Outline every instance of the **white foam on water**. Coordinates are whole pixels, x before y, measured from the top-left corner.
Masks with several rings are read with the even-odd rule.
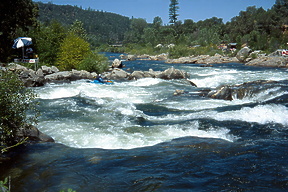
[[[213,115],[217,121],[218,120],[222,121],[225,120],[237,120],[249,122],[255,122],[261,124],[274,123],[278,123],[287,126],[288,124],[288,108],[282,105],[274,104],[269,104],[265,105],[260,105],[250,108],[252,107],[244,107],[240,110],[223,112],[219,113]]]
[[[49,110],[49,105],[53,105],[54,111],[58,106],[63,114],[72,112],[73,117],[69,118],[64,115],[61,120],[51,119],[40,121],[38,128],[45,133],[52,136],[56,141],[72,147],[83,148],[128,149],[147,146],[151,146],[159,143],[169,141],[176,138],[189,136],[211,138],[218,138],[233,142],[236,138],[230,134],[230,129],[223,127],[214,127],[204,130],[199,126],[198,119],[214,119],[218,121],[236,120],[248,122],[255,122],[263,124],[270,123],[279,123],[284,125],[288,125],[288,108],[282,105],[269,104],[252,107],[244,107],[239,110],[218,112],[213,109],[220,107],[225,107],[258,101],[267,100],[280,96],[279,88],[273,88],[264,92],[242,100],[225,101],[221,100],[188,98],[184,97],[173,97],[174,90],[181,86],[182,82],[175,81],[167,81],[159,79],[147,78],[135,81],[117,82],[112,85],[98,85],[82,81],[78,81],[67,84],[52,84],[41,88],[37,88],[36,91],[41,99],[50,99],[54,101],[48,102],[47,110]],[[201,70],[199,74],[194,76],[191,80],[199,87],[216,87],[223,84],[240,84],[244,82],[262,79],[269,76],[270,80],[281,79],[280,75],[269,72],[250,72],[233,70],[217,69],[210,68]],[[171,109],[177,109],[180,113],[158,116],[148,116],[136,108],[136,104],[154,104]],[[145,126],[138,123],[137,118],[146,120],[153,124],[150,126]],[[78,105],[83,99],[86,100],[84,105]],[[80,101],[76,98],[68,99],[77,96],[81,97]],[[186,89],[187,85],[182,84]],[[186,123],[176,123],[181,121]]]
[[[221,85],[231,85],[240,84],[251,81],[262,80],[271,80],[278,81],[287,79],[287,75],[288,74],[283,71],[276,71],[278,72],[266,70],[267,71],[243,71],[224,69],[206,68],[208,69],[197,71],[197,75],[193,75],[193,76],[190,80],[195,83],[198,87],[206,87],[213,88],[217,87]]]
[[[72,87],[70,88],[65,87],[67,86],[50,86],[46,88],[45,91],[38,92],[36,91],[37,94],[39,98],[44,99],[53,99],[66,98],[76,96],[81,92],[79,90]]]
[[[265,105],[260,105],[253,107],[243,107],[242,109],[238,110],[231,111],[219,112],[212,110],[207,110],[196,112],[188,113],[171,114],[163,116],[157,117],[152,116],[147,118],[150,120],[162,122],[169,121],[169,122],[180,121],[202,118],[214,119],[220,121],[237,120],[247,122],[255,122],[261,124],[274,123],[278,123],[287,126],[288,124],[288,108],[282,105],[272,104]]]
[[[203,77],[215,75],[228,74],[234,74],[239,72],[236,70],[224,70],[212,68],[211,69],[207,71],[202,71],[205,73],[196,74],[199,76],[203,76]]]
[[[234,75],[230,74],[221,74],[223,75],[208,76],[204,78],[200,79],[189,79],[193,82],[199,87],[206,87],[215,88],[220,85],[228,85],[232,83],[235,77]]]
[[[98,126],[91,126],[88,130],[89,124],[75,122],[75,121],[69,122],[46,122],[47,124],[41,126],[49,126],[54,127],[48,132],[56,141],[71,147],[82,148],[93,148],[116,149],[129,149],[150,146],[169,141],[173,139],[188,136],[210,138],[220,138],[231,142],[236,138],[229,134],[229,129],[216,129],[212,127],[208,130],[199,130],[199,125],[198,121],[194,121],[189,124],[181,125],[161,125],[149,127],[134,126],[126,122],[125,127],[121,127],[125,124],[120,124],[113,126],[109,125],[107,129],[96,128]],[[128,129],[134,130],[129,132]]]
[[[140,86],[145,87],[154,85],[158,84],[164,80],[153,78],[142,78],[144,79],[140,79],[136,81],[132,81],[127,83],[126,82],[127,86]]]

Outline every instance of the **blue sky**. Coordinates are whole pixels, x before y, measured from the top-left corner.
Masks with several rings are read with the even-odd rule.
[[[169,21],[169,8],[170,0],[33,0],[36,1],[40,1],[45,3],[52,2],[53,4],[66,5],[73,5],[82,6],[82,8],[86,8],[90,7],[97,10],[102,10],[108,12],[116,13],[122,15],[130,17],[139,18],[144,18],[147,22],[151,23],[156,16],[160,16],[166,25]],[[274,4],[276,0],[179,0],[179,15],[178,20],[191,19],[195,21],[204,20],[208,18],[214,17],[223,18],[224,22],[230,21],[231,18],[239,15],[239,11],[245,11],[248,6],[256,6],[257,8],[262,7],[267,10],[271,8]]]

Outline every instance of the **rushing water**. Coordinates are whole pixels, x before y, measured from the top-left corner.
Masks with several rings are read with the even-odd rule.
[[[265,191],[288,191],[288,185],[288,83],[288,69],[251,67],[240,64],[218,64],[208,69],[195,64],[168,64],[158,61],[136,61],[124,62],[128,70],[163,70],[172,67],[190,72],[190,79],[199,87],[193,87],[185,80],[165,80],[149,78],[132,81],[117,81],[112,85],[99,85],[88,83],[84,80],[61,84],[51,84],[35,89],[39,97],[41,115],[38,128],[55,139],[57,144],[44,143],[22,147],[22,153],[1,166],[1,178],[11,176],[12,191],[56,191],[69,188],[79,191]],[[215,88],[220,85],[234,85],[257,80],[276,80],[282,83],[241,100],[228,101],[205,98],[198,95],[199,90]],[[185,90],[185,94],[180,96],[172,96],[176,89]]]

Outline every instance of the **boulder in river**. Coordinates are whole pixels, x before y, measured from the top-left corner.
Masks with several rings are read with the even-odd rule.
[[[164,71],[160,73],[155,76],[156,78],[167,79],[187,79],[189,76],[187,72],[177,69],[173,68],[175,67],[170,67],[172,68],[167,69]]]
[[[263,80],[260,80],[256,81],[248,82],[238,85],[227,85],[221,86],[217,88],[214,90],[208,92],[207,91],[205,95],[211,98],[218,99],[228,100],[239,99],[249,98],[254,96],[260,93],[270,89],[275,88],[280,82],[275,81]],[[204,93],[203,91],[202,96],[204,96],[203,93]]]
[[[241,62],[245,62],[246,58],[248,58],[249,55],[251,51],[252,50],[247,47],[245,47],[243,48],[237,53],[236,58]]]
[[[116,80],[126,80],[130,77],[130,73],[127,72],[123,70],[118,68],[114,68],[111,72],[107,73],[105,73],[105,77],[109,79]]]
[[[112,68],[123,68],[123,64],[121,60],[117,59],[115,59],[112,64]]]

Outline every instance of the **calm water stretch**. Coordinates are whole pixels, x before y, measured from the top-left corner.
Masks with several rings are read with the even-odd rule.
[[[164,70],[172,66],[190,73],[190,79],[199,87],[193,87],[184,80],[141,79],[137,81],[116,81],[114,85],[99,85],[88,83],[84,80],[61,84],[51,84],[35,89],[39,97],[41,116],[38,128],[55,139],[57,143],[45,143],[21,147],[20,154],[1,167],[1,178],[11,176],[12,191],[47,191],[52,192],[70,188],[78,192],[107,191],[241,191],[288,191],[288,69],[250,67],[239,64],[219,64],[206,68],[196,64],[168,64],[158,61],[137,61],[124,62],[128,70]],[[258,93],[240,100],[236,98],[232,101],[216,100],[199,96],[198,91],[206,88],[213,89],[220,85],[234,85],[256,80],[275,80],[280,82],[277,86],[268,88]],[[186,90],[183,96],[172,96],[176,89]]]

